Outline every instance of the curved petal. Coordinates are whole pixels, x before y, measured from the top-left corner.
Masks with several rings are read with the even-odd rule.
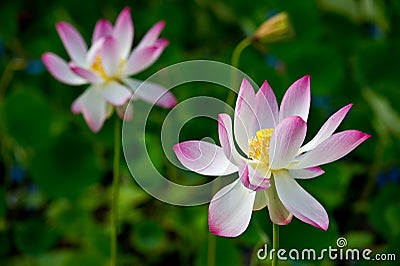
[[[294,159],[297,154],[300,147],[303,142],[306,135],[307,126],[301,117],[297,116],[293,116],[285,119],[277,126],[272,136],[270,143],[270,165],[271,169],[279,169],[284,168]]]
[[[232,129],[232,122],[231,117],[227,114],[219,114],[218,117],[218,128],[219,138],[221,145],[226,157],[233,163],[237,165],[243,160],[245,160],[237,151],[234,143]]]
[[[63,59],[56,55],[52,53],[46,53],[42,55],[42,60],[44,64],[53,77],[60,81],[60,82],[71,85],[81,85],[87,83],[87,81],[78,76],[74,73],[71,70],[68,66],[68,65]]]
[[[233,165],[225,156],[222,150],[222,148],[214,144],[202,141],[196,141],[187,141],[174,145],[173,149],[177,157],[182,164],[187,168],[197,173],[210,176],[214,176],[227,175],[235,172],[238,170],[237,166]]]
[[[314,148],[333,134],[333,133],[338,127],[341,123],[352,106],[352,104],[350,104],[345,106],[331,116],[329,118],[324,124],[313,139],[305,145],[299,150],[299,154],[313,149]]]
[[[105,37],[102,37],[95,41],[91,47],[90,48],[86,56],[86,67],[89,68],[93,68],[93,64],[96,62],[98,55],[101,55],[102,46],[103,46],[105,39]]]
[[[103,79],[96,73],[92,71],[75,65],[71,63],[70,62],[69,67],[76,75],[77,75],[87,80],[92,83],[99,83],[103,82]]]
[[[101,95],[102,95],[105,100],[115,106],[120,106],[124,104],[129,100],[132,95],[132,92],[127,88],[119,83],[115,81],[110,81],[108,82],[103,84],[99,87]]]
[[[159,44],[141,49],[136,49],[133,51],[126,64],[126,67],[124,73],[125,76],[133,75],[140,72],[144,70],[150,66],[158,59],[165,48],[168,44],[168,41],[160,41]]]
[[[278,105],[274,94],[272,90],[267,81],[265,81],[259,90],[256,95],[256,118],[257,116],[256,127],[258,124],[258,129],[275,128],[278,123]]]
[[[237,99],[235,108],[234,127],[234,132],[235,138],[241,150],[248,154],[249,150],[248,141],[250,138],[254,137],[257,129],[255,125],[256,118],[255,107],[255,102],[256,102],[254,89],[253,89],[252,85],[248,82],[246,78],[243,78]]]
[[[90,87],[82,94],[76,99],[72,105],[72,113],[82,113],[87,123],[93,132],[98,132],[101,128],[106,118],[106,103],[98,91],[95,87]]]
[[[113,30],[113,34],[116,40],[118,40],[119,48],[121,54],[121,58],[127,58],[128,54],[131,49],[133,40],[134,33],[134,29],[133,24],[131,17],[130,9],[129,7],[125,7],[121,12],[118,17],[116,21],[115,26]]]
[[[150,103],[151,104],[155,104],[160,106],[164,108],[170,108],[176,105],[177,102],[176,99],[172,93],[162,86],[151,82],[144,82],[139,80],[131,79],[124,79],[123,81],[134,93],[133,97],[138,97]]]
[[[105,37],[111,34],[112,34],[113,29],[112,25],[108,20],[104,19],[100,19],[96,24],[94,30],[92,38],[92,44],[93,44],[99,39],[103,37]]]
[[[276,189],[275,180],[274,182],[275,176],[271,178],[270,179],[270,184],[271,184],[270,188],[264,191],[266,197],[269,215],[272,222],[279,225],[286,225],[290,223],[293,215],[287,210],[279,198]]]
[[[209,206],[208,217],[209,228],[211,233],[221,236],[228,237],[236,237],[245,231],[250,223],[256,192],[249,190],[243,186],[239,179],[226,186],[217,192],[212,199]]]
[[[321,175],[325,173],[320,167],[316,166],[317,167],[313,167],[302,169],[289,169],[290,175],[297,179],[310,179]]]
[[[119,49],[117,40],[110,36],[106,36],[108,37],[105,37],[104,42],[101,48],[101,62],[105,72],[108,77],[110,77],[117,73],[119,69],[121,58],[119,53]]]
[[[268,196],[266,195],[266,191],[257,191],[256,194],[254,203],[253,207],[253,211],[255,211],[260,210],[266,207],[268,202]]]
[[[265,177],[261,175],[249,165],[243,162],[242,162],[239,167],[239,176],[242,183],[245,187],[251,190],[256,191],[264,190],[270,187],[270,184],[269,179],[270,173],[269,171],[269,175]]]
[[[335,161],[341,158],[349,153],[353,150],[359,145],[370,137],[370,135],[357,130],[347,130],[335,134],[331,136],[320,144],[317,147],[301,156],[298,162],[295,163],[290,167],[294,169],[306,168],[320,165]]]
[[[79,65],[84,67],[86,56],[87,50],[87,46],[84,40],[78,31],[71,25],[65,22],[60,22],[56,24],[56,28],[61,39],[71,59]]]
[[[286,118],[292,116],[300,116],[306,123],[308,117],[310,105],[310,76],[307,75],[294,82],[289,88],[286,92],[283,98],[279,114],[279,120],[282,121]]]
[[[289,173],[288,171],[282,170],[274,173],[275,177],[275,182],[278,195],[283,204],[289,212],[302,221],[324,230],[327,230],[329,223],[329,219],[327,214],[324,208],[320,203],[301,187]]]
[[[165,26],[165,21],[161,21],[157,23],[147,32],[138,45],[135,49],[141,49],[149,46],[153,46],[156,42],[161,32]]]

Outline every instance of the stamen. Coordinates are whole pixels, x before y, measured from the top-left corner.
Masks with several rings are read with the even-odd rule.
[[[92,65],[92,69],[96,72],[104,79],[108,79],[107,74],[106,74],[102,64],[102,58],[101,54],[98,54],[95,59],[93,64]]]
[[[269,128],[267,129],[262,129],[256,132],[256,137],[249,139],[248,144],[249,142],[249,152],[248,157],[265,163],[269,163],[269,155],[270,141],[274,130],[273,128]]]

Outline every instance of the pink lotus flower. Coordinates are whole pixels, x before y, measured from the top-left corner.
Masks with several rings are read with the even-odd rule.
[[[305,76],[291,85],[284,96],[279,110],[275,95],[266,81],[255,95],[253,88],[247,80],[243,79],[236,104],[233,135],[231,117],[226,114],[219,114],[218,119],[219,124],[218,129],[221,147],[207,142],[199,141],[185,141],[174,146],[175,153],[182,164],[191,170],[201,174],[212,176],[226,175],[238,172],[239,178],[216,193],[210,203],[208,217],[210,231],[216,235],[231,237],[237,236],[246,230],[251,218],[252,211],[261,209],[267,206],[271,220],[276,224],[283,225],[290,223],[293,215],[302,221],[324,230],[328,229],[329,219],[324,207],[297,183],[295,179],[310,179],[325,173],[319,166],[340,159],[371,136],[356,130],[348,130],[333,134],[344,118],[352,104],[344,107],[330,117],[311,141],[302,146],[306,135],[308,114],[310,105],[310,76]],[[234,136],[238,145],[246,157],[235,149]]]
[[[173,107],[176,103],[174,96],[161,86],[153,83],[146,83],[145,87],[137,90],[142,82],[128,77],[147,68],[155,62],[168,44],[168,40],[157,38],[165,25],[164,21],[159,22],[150,29],[136,47],[131,51],[133,40],[134,30],[129,7],[125,7],[117,18],[114,28],[109,21],[102,19],[97,22],[93,34],[91,47],[88,49],[86,44],[79,32],[72,26],[65,22],[59,22],[56,26],[59,35],[71,59],[68,63],[58,56],[50,52],[43,54],[42,59],[45,65],[54,78],[65,84],[73,85],[92,84],[82,95],[77,98],[72,105],[72,112],[77,113],[82,113],[92,131],[97,132],[102,126],[105,120],[112,112],[112,106],[116,107],[118,114],[122,117],[126,108],[127,112],[125,118],[129,119],[132,115],[133,107],[128,103],[134,91],[136,96],[151,103],[155,103],[166,108]]]

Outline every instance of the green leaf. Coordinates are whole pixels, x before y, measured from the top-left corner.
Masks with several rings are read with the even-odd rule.
[[[166,243],[166,236],[164,231],[159,224],[151,220],[144,220],[135,226],[134,232],[131,238],[131,240],[135,246],[140,250],[144,252],[155,252],[159,251],[165,247]]]
[[[78,135],[68,132],[61,135],[50,145],[49,149],[41,150],[36,153],[33,159],[32,166],[32,176],[34,180],[47,195],[51,197],[66,197],[75,198],[87,187],[100,179],[100,172],[93,149],[90,144],[83,139]]]
[[[43,97],[33,91],[19,90],[6,97],[4,105],[4,120],[7,131],[20,145],[24,146],[41,147],[47,145],[47,140],[49,139],[50,133],[51,111],[49,105]]]
[[[26,221],[16,226],[15,236],[15,240],[18,250],[21,252],[32,255],[37,255],[43,253],[51,248],[54,244],[57,239],[57,235],[55,231],[47,226],[44,222],[38,219],[32,219]]]

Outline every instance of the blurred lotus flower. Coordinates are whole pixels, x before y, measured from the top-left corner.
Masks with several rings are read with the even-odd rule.
[[[56,26],[59,35],[71,59],[68,63],[58,56],[50,52],[43,54],[42,59],[49,72],[59,81],[70,85],[80,85],[88,83],[92,85],[85,92],[74,101],[72,108],[73,113],[82,113],[92,131],[97,132],[102,126],[105,120],[111,113],[115,105],[118,114],[122,117],[126,109],[125,120],[132,116],[133,108],[128,101],[136,90],[135,96],[149,102],[168,108],[177,104],[174,96],[161,86],[156,84],[147,82],[141,89],[137,90],[142,82],[128,77],[146,69],[156,61],[168,44],[168,40],[157,38],[165,25],[164,21],[159,22],[150,29],[136,47],[131,51],[133,40],[134,30],[129,7],[125,7],[119,15],[114,26],[108,21],[104,19],[99,20],[95,26],[92,39],[92,44],[89,49],[79,32],[72,26],[65,22],[59,22]]]
[[[325,172],[318,166],[340,159],[371,136],[356,130],[348,130],[333,134],[344,118],[352,105],[345,106],[330,117],[311,141],[301,147],[305,138],[310,104],[310,80],[308,75],[292,84],[285,94],[279,110],[275,95],[266,81],[256,94],[250,83],[245,78],[241,85],[236,105],[233,132],[231,117],[226,114],[219,114],[218,119],[219,124],[218,129],[221,147],[207,142],[199,141],[185,141],[174,146],[174,150],[181,163],[191,170],[201,174],[213,176],[227,175],[238,171],[239,178],[216,193],[211,201],[209,208],[209,228],[212,233],[222,236],[232,237],[240,235],[247,227],[250,221],[252,210],[258,210],[268,206],[269,214],[273,223],[282,225],[290,223],[293,215],[302,221],[324,230],[328,228],[329,221],[328,216],[323,206],[300,186],[295,179],[311,179]],[[234,136],[238,145],[247,158],[243,157],[236,149],[234,142]]]
[[[263,24],[260,25],[252,37],[253,40],[268,43],[272,42],[276,42],[286,40],[292,38],[294,34],[293,28],[290,23],[288,14],[285,12],[281,12],[266,20]]]

